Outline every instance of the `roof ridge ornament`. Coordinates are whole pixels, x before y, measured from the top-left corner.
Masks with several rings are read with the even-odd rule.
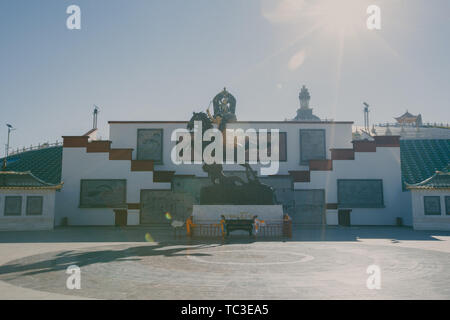
[[[312,112],[312,108],[309,108],[309,102],[311,98],[309,91],[306,87],[307,86],[303,85],[300,91],[299,95],[300,107],[297,111],[297,115],[291,120],[296,121],[321,121],[319,117],[315,116]]]
[[[219,130],[223,132],[225,130],[227,123],[236,122],[237,120],[235,113],[236,107],[236,100],[234,96],[226,90],[226,86],[224,89],[214,97],[212,101],[214,114],[212,116],[209,110],[209,105],[206,112],[194,112],[192,116],[187,125],[187,129],[192,131],[194,127],[194,121],[202,121],[203,125],[202,129],[206,131],[206,129],[211,128],[213,124],[216,124]]]
[[[299,95],[300,107],[303,109],[309,109],[309,104],[310,98],[311,98],[308,90],[305,85],[303,85],[300,91]]]
[[[222,118],[224,114],[228,113],[235,114],[236,102],[236,100],[234,96],[226,90],[225,86],[224,89],[213,98],[213,103],[214,117],[221,116]]]

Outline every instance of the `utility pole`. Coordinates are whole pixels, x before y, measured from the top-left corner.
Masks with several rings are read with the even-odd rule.
[[[369,133],[369,104],[368,104],[365,102],[363,102],[364,106],[364,127],[366,132]]]
[[[10,134],[11,131],[14,130],[15,130],[12,125],[8,124],[6,124],[6,125],[8,129],[7,143],[6,145],[5,156],[3,160],[3,170],[5,170],[7,165],[7,160],[9,152]]]
[[[99,108],[95,105],[94,104],[93,119],[93,129],[97,129],[97,121],[99,110]]]

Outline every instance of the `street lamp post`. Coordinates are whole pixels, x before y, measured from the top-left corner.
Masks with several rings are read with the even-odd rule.
[[[3,164],[3,169],[6,169],[8,154],[9,156],[9,149],[10,137],[10,133],[13,129],[14,130],[13,126],[9,124],[6,124],[6,125],[8,129],[8,134],[7,139],[6,150],[4,159]]]
[[[364,108],[364,127],[367,133],[369,134],[369,104],[368,104],[365,102],[363,102]]]

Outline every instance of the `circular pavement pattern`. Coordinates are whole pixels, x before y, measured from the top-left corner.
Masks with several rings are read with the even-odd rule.
[[[82,250],[53,252],[25,257],[0,266],[0,280],[18,286],[36,290],[92,298],[115,299],[425,299],[450,299],[450,255],[442,252],[392,246],[366,245],[360,243],[318,242],[257,242],[249,244],[229,244],[223,245],[203,244],[197,245],[129,244],[100,246]],[[77,264],[81,269],[81,290],[70,290],[66,288],[66,268]],[[367,267],[374,264],[381,268],[381,290],[369,290],[366,285],[367,277]]]
[[[306,262],[315,259],[312,256],[296,252],[290,252],[262,250],[247,249],[245,250],[222,250],[216,251],[208,256],[208,258],[204,258],[194,255],[187,255],[187,258],[198,262],[222,265],[250,265],[254,266],[269,265],[277,265]]]

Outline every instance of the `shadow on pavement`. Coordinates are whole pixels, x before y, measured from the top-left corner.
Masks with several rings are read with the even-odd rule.
[[[219,243],[223,244],[234,243],[248,243],[266,241],[286,242],[291,241],[357,241],[361,239],[388,239],[394,242],[403,241],[440,241],[436,236],[450,236],[450,232],[442,231],[416,231],[408,227],[378,226],[363,226],[341,227],[337,226],[311,227],[294,227],[292,238],[274,237],[276,238],[254,237],[232,234],[227,238],[223,239],[219,237],[211,238],[188,238],[184,231],[180,236],[175,237],[172,229],[167,227],[155,227],[138,226],[134,227],[59,227],[49,231],[8,231],[0,232],[0,243],[54,243],[77,242],[168,242],[184,244],[207,243]]]
[[[139,261],[142,257],[153,256],[175,257],[180,256],[209,256],[209,254],[188,251],[188,247],[174,247],[173,244],[166,244],[160,243],[154,244],[144,245],[122,249],[104,249],[89,251],[77,251],[73,250],[61,252],[46,259],[35,262],[25,263],[19,263],[14,260],[4,265],[0,265],[0,276],[4,276],[18,273],[22,276],[27,276],[62,270],[66,270],[68,266],[75,265],[81,267],[93,264],[102,263],[108,263],[118,261]],[[205,246],[198,246],[194,249],[199,249]],[[212,246],[206,245],[210,248]]]

